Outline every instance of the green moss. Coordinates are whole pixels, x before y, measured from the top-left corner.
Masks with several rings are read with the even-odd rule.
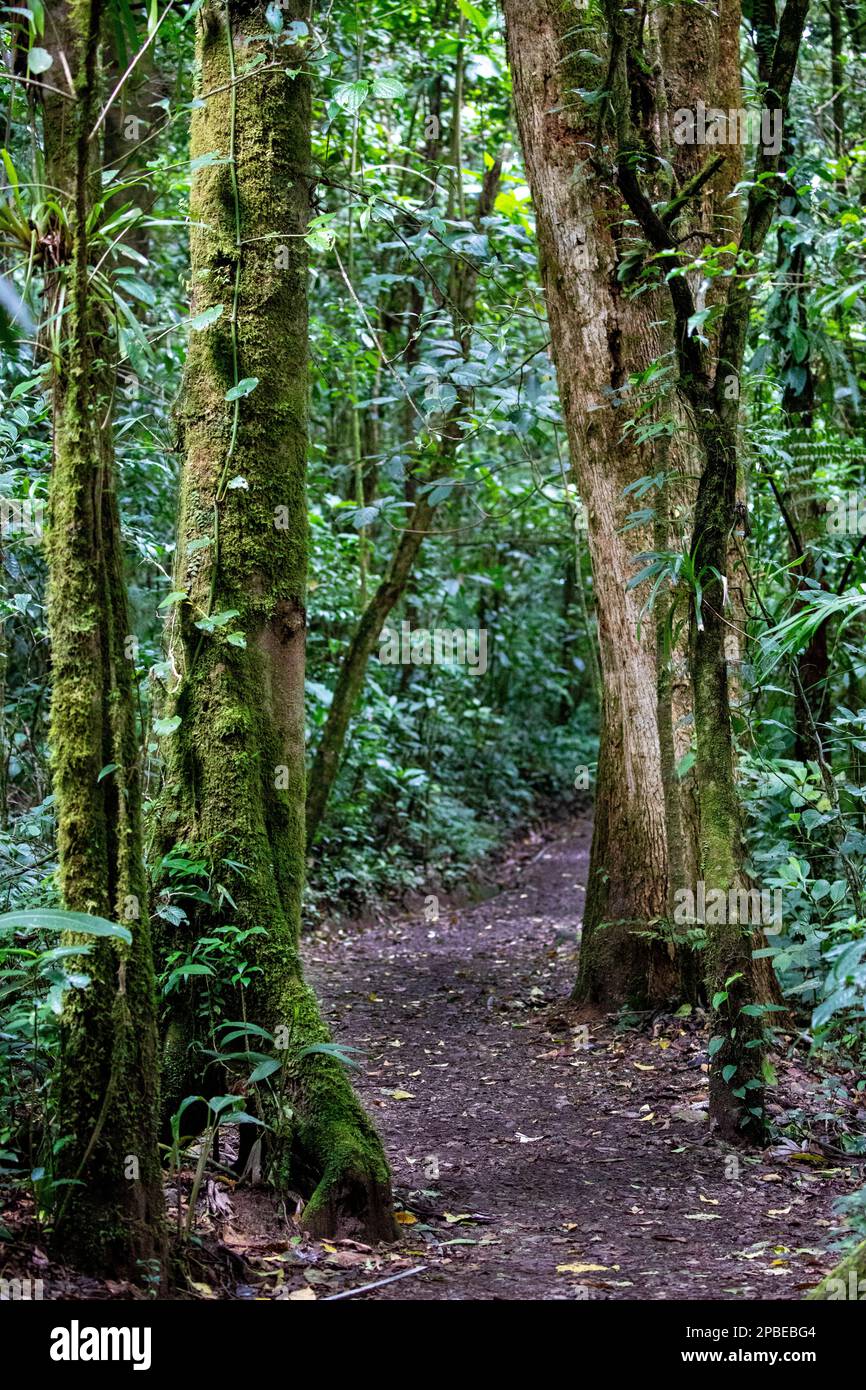
[[[193,116],[192,155],[236,149],[235,174],[226,165],[209,165],[196,172],[191,193],[193,312],[224,305],[223,315],[207,330],[191,336],[180,421],[187,452],[182,479],[175,587],[188,593],[169,633],[181,679],[173,704],[182,724],[170,741],[162,826],[164,846],[183,840],[192,856],[205,858],[232,895],[232,910],[202,905],[189,926],[192,938],[229,919],[238,928],[265,928],[245,944],[251,979],[245,994],[246,1017],[273,1033],[287,1029],[291,1042],[281,1098],[263,1101],[269,1126],[264,1167],[275,1183],[297,1187],[310,1198],[310,1221],[333,1232],[350,1225],[374,1237],[393,1234],[388,1171],[382,1148],[338,1060],[323,1056],[297,1057],[302,1047],[329,1040],[313,994],[303,980],[298,948],[306,850],[303,704],[307,522],[305,491],[308,380],[305,228],[308,210],[310,95],[308,78],[268,70],[237,85],[235,126],[228,96],[198,106]],[[198,35],[201,90],[224,89],[231,77],[224,7],[205,5]],[[197,1017],[193,986],[170,997],[166,1052],[175,1076],[187,1077],[191,1024]],[[235,49],[252,61],[262,44],[258,7],[231,4]],[[237,378],[257,378],[259,385],[235,407],[224,397]],[[209,633],[196,624],[229,608],[238,612],[231,624]],[[212,544],[189,551],[189,542],[207,537]],[[229,633],[242,635],[245,646],[226,641]]]
[[[852,1299],[862,1300],[866,1294],[866,1240],[854,1248],[821,1282],[818,1286],[807,1294],[807,1301],[836,1301]]]
[[[64,358],[54,384],[55,426],[48,551],[49,587],[48,607],[52,660],[51,751],[58,829],[59,881],[65,907],[109,917],[131,928],[132,944],[84,938],[92,952],[81,964],[92,981],[88,989],[69,993],[62,1020],[59,1112],[67,1141],[58,1157],[58,1176],[69,1181],[53,1232],[54,1247],[86,1269],[138,1277],[140,1259],[161,1258],[163,1204],[156,1138],[157,1078],[156,1005],[141,840],[141,800],[132,667],[124,648],[130,630],[111,438],[103,426],[113,392],[113,375],[93,346],[107,334],[107,324],[89,289],[90,257],[85,231],[92,193],[88,133],[95,115],[97,6],[82,2],[61,16],[70,27],[64,37],[73,62],[77,98],[72,119],[64,124],[67,141],[48,141],[58,166],[48,162],[49,181],[71,192],[72,258]],[[111,762],[116,770],[100,779],[100,771]]]

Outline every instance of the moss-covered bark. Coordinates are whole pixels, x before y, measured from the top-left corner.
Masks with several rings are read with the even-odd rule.
[[[821,1282],[818,1286],[806,1295],[806,1301],[834,1301],[853,1300],[862,1301],[866,1296],[866,1240],[855,1247]]]
[[[394,1232],[388,1168],[378,1137],[358,1104],[341,1063],[322,1053],[299,1058],[301,1048],[328,1040],[315,998],[303,979],[298,948],[305,865],[304,666],[307,523],[305,492],[308,381],[306,224],[309,204],[310,87],[299,49],[271,46],[259,3],[204,4],[197,21],[198,104],[192,119],[192,157],[218,154],[195,173],[191,200],[193,313],[223,307],[213,326],[192,335],[181,407],[185,457],[181,486],[176,587],[186,593],[168,633],[181,677],[173,705],[181,724],[170,742],[162,831],[211,863],[234,903],[200,908],[190,926],[195,935],[228,921],[241,928],[265,928],[245,946],[252,976],[245,999],[246,1017],[288,1042],[281,1100],[275,1086],[262,1100],[270,1126],[265,1167],[274,1182],[299,1187],[307,1198],[305,1222],[319,1232],[351,1231],[388,1239]],[[201,1065],[191,1033],[195,1012],[191,989],[174,996],[168,1025],[170,1106],[201,1087]],[[284,25],[310,19],[304,2],[283,7]],[[245,396],[227,400],[241,381],[257,383]],[[265,57],[261,73],[250,68]]]
[[[88,285],[91,261],[86,228],[98,183],[91,174],[95,151],[88,137],[96,113],[100,1],[53,6],[51,32],[75,80],[75,98],[58,124],[46,110],[47,176],[64,197],[71,231],[67,325],[54,390],[54,453],[48,538],[49,612],[52,664],[51,743],[54,793],[57,809],[60,889],[65,907],[110,918],[130,928],[132,945],[100,940],[82,965],[92,981],[88,989],[69,993],[63,1016],[59,1116],[67,1142],[58,1157],[59,1176],[70,1180],[53,1233],[57,1249],[83,1267],[140,1277],[142,1260],[161,1260],[163,1204],[156,1137],[158,1061],[154,977],[142,856],[140,783],[132,666],[125,646],[130,632],[109,417],[114,374],[105,356],[107,317]]]
[[[725,642],[728,620],[724,610],[726,595],[717,577],[726,570],[728,539],[735,516],[737,455],[735,427],[714,421],[705,427],[706,460],[696,506],[693,552],[703,588],[700,611],[694,615],[692,668],[695,700],[696,766],[700,803],[700,841],[702,874],[707,887],[728,895],[731,889],[749,886],[745,877],[741,817],[735,781]],[[755,1010],[762,996],[752,952],[765,944],[759,924],[735,921],[728,912],[722,921],[707,927],[705,976],[708,996],[714,1007],[714,1036],[722,1041],[712,1056],[710,1072],[710,1111],[720,1134],[729,1140],[762,1139],[764,1131],[762,1056],[763,1021]]]

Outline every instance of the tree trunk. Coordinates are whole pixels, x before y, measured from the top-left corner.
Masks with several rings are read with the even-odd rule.
[[[595,136],[595,108],[583,104],[574,92],[598,82],[598,67],[585,68],[585,55],[596,41],[590,23],[558,0],[505,0],[507,38],[521,139],[536,213],[542,275],[573,470],[588,517],[588,536],[594,577],[603,685],[602,721],[595,802],[596,812],[576,998],[606,1007],[630,1003],[658,1006],[680,995],[680,968],[654,926],[666,916],[668,879],[664,787],[655,711],[657,682],[653,623],[638,624],[643,597],[627,586],[650,539],[645,530],[621,530],[635,505],[623,492],[635,480],[656,471],[651,451],[623,439],[629,376],[663,355],[656,321],[662,318],[654,295],[631,301],[617,275],[625,250],[620,198],[613,184],[597,177],[589,162]]]
[[[687,278],[667,276],[675,332],[678,390],[693,414],[703,456],[690,552],[693,573],[691,601],[692,655],[702,866],[707,888],[725,899],[721,920],[708,922],[706,980],[715,1016],[710,1073],[710,1113],[723,1139],[761,1140],[764,1130],[761,1045],[766,992],[761,986],[766,960],[753,961],[753,949],[762,939],[751,921],[740,922],[740,897],[731,912],[731,895],[750,888],[745,872],[741,820],[736,789],[725,642],[730,626],[728,572],[731,538],[736,525],[739,395],[728,388],[741,379],[752,298],[751,284],[740,262],[725,294],[713,360],[699,337],[691,332],[697,303]],[[606,10],[610,28],[611,60],[608,76],[616,149],[616,181],[654,253],[681,256],[664,212],[655,209],[649,195],[655,162],[643,116],[636,125],[634,93],[643,87],[645,66],[636,11],[609,0]],[[809,0],[788,0],[776,34],[770,36],[771,55],[757,55],[766,72],[768,106],[785,114]],[[759,146],[739,242],[740,254],[749,261],[760,254],[776,208],[779,153]],[[713,177],[714,160],[706,165],[706,178]]]
[[[52,662],[51,750],[58,825],[59,881],[65,908],[115,919],[132,931],[131,946],[109,939],[70,938],[92,946],[81,967],[92,978],[88,989],[70,991],[62,1016],[59,1113],[70,1141],[59,1151],[58,1175],[70,1182],[55,1225],[54,1244],[61,1254],[81,1267],[136,1279],[145,1260],[161,1265],[163,1201],[156,1135],[158,1058],[154,976],[142,855],[140,773],[127,602],[110,422],[114,372],[107,359],[108,315],[91,291],[87,224],[99,186],[91,131],[97,112],[100,2],[52,6],[49,27],[55,54],[62,54],[75,80],[75,100],[45,105],[46,173],[68,209],[70,231],[67,329],[54,386],[54,458],[50,497],[48,606]]]
[[[306,225],[309,205],[310,87],[301,50],[281,48],[281,58],[298,66],[293,79],[278,68],[249,76],[249,64],[270,52],[258,3],[233,0],[227,6],[207,0],[196,22],[201,93],[215,92],[193,111],[192,159],[217,151],[222,160],[197,169],[191,191],[193,313],[224,307],[216,323],[192,336],[181,408],[186,457],[182,475],[176,587],[186,593],[170,636],[181,677],[173,705],[181,724],[173,737],[165,804],[180,811],[169,833],[229,884],[234,906],[202,905],[191,925],[196,935],[228,922],[254,932],[243,946],[249,966],[243,1016],[287,1043],[279,1085],[259,1089],[263,1116],[269,1124],[265,1168],[273,1183],[299,1188],[307,1198],[303,1224],[315,1232],[389,1239],[394,1235],[389,1172],[378,1136],[355,1096],[341,1062],[326,1053],[301,1054],[329,1040],[315,997],[303,978],[298,949],[305,868],[304,684],[305,598],[308,544],[305,490],[308,384]],[[167,1048],[172,1104],[200,1086],[200,1069],[189,1049],[195,1012],[188,992],[172,1007]],[[284,22],[309,21],[309,7],[301,1],[283,6]],[[258,384],[238,396],[239,383]]]
[[[806,1295],[806,1301],[842,1301],[855,1300],[862,1301],[866,1295],[866,1240],[855,1247],[821,1282],[818,1286]]]

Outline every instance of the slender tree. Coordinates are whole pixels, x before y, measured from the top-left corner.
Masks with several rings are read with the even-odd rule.
[[[154,976],[142,855],[139,749],[136,727],[131,639],[110,423],[114,380],[107,307],[92,288],[91,228],[98,224],[100,191],[93,128],[99,112],[100,0],[50,6],[46,30],[56,72],[68,74],[72,89],[45,101],[45,172],[63,210],[55,229],[66,305],[53,383],[54,451],[48,548],[50,633],[52,665],[51,746],[58,829],[59,883],[65,908],[112,919],[128,928],[130,940],[100,939],[82,964],[92,983],[70,994],[63,1013],[59,1111],[67,1133],[58,1158],[59,1176],[69,1182],[54,1231],[55,1246],[82,1267],[134,1276],[146,1273],[142,1262],[161,1261],[163,1203],[156,1136],[158,1057]]]
[[[349,724],[364,682],[368,662],[375,649],[386,620],[406,591],[423,541],[431,528],[437,507],[435,495],[429,487],[417,497],[384,576],[365,607],[340,666],[334,693],[310,772],[306,811],[308,845],[312,845],[339,770]],[[465,260],[456,262],[451,279],[451,304],[455,336],[467,361],[470,350],[478,277],[477,265]],[[468,406],[470,393],[462,389],[449,415],[433,461],[434,478],[448,473],[462,437],[461,419]],[[480,229],[493,207],[501,174],[501,159],[496,159],[485,172],[474,216],[475,227]]]

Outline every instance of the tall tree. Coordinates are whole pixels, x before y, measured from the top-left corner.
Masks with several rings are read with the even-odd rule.
[[[257,0],[206,0],[197,19],[197,100],[192,127],[191,265],[194,315],[205,326],[191,338],[180,413],[184,452],[177,545],[176,588],[182,595],[170,633],[171,654],[179,672],[167,779],[165,831],[230,884],[229,898],[199,907],[189,925],[196,936],[228,922],[248,931],[245,1017],[283,1044],[279,1077],[270,1079],[261,1105],[267,1125],[266,1170],[276,1185],[298,1187],[307,1199],[303,1222],[318,1232],[357,1231],[374,1238],[393,1236],[389,1171],[378,1136],[355,1096],[342,1064],[332,1053],[314,993],[303,977],[298,945],[305,871],[304,661],[308,538],[305,491],[308,407],[307,249],[304,240],[309,212],[311,92],[305,58],[311,36],[309,4],[294,0],[266,22]],[[167,1038],[167,1083],[172,1103],[201,1088],[201,1067],[191,986],[174,997]]]
[[[715,353],[709,354],[693,327],[697,310],[692,286],[684,273],[667,277],[675,330],[679,394],[692,413],[703,457],[690,551],[693,566],[692,665],[703,876],[709,886],[727,897],[733,892],[738,906],[708,930],[707,978],[716,1024],[710,1079],[710,1113],[725,1138],[762,1137],[764,1124],[761,1044],[765,1003],[756,1003],[761,992],[753,957],[755,934],[749,921],[740,919],[739,904],[751,888],[746,870],[741,815],[735,780],[726,648],[730,538],[737,525],[739,394],[753,290],[749,274],[773,221],[781,147],[760,143],[737,249],[738,261],[719,311],[720,325]],[[633,12],[615,0],[606,0],[610,40],[609,82],[617,183],[652,252],[687,264],[663,209],[656,209],[645,187],[653,154],[639,99],[644,64],[640,26]],[[809,0],[789,0],[772,36],[765,105],[785,118]]]
[[[131,939],[99,938],[82,966],[91,979],[89,988],[70,992],[63,1015],[59,1109],[68,1139],[58,1156],[59,1175],[70,1183],[57,1220],[54,1241],[63,1254],[87,1268],[141,1276],[143,1261],[161,1260],[162,1195],[156,1135],[158,1058],[154,975],[142,854],[140,774],[127,598],[110,421],[114,382],[107,306],[92,287],[92,233],[100,215],[97,143],[91,135],[98,116],[101,0],[50,6],[46,32],[55,73],[67,73],[71,87],[46,98],[44,117],[46,178],[58,194],[56,245],[61,248],[61,284],[67,303],[53,385],[54,451],[48,548],[50,633],[52,662],[51,738],[61,894],[66,909],[113,919],[127,928]]]
[[[656,539],[666,543],[671,512],[689,498],[690,445],[686,421],[668,438],[676,403],[665,399],[645,443],[630,417],[629,378],[667,360],[673,345],[658,294],[629,295],[635,245],[616,182],[602,167],[600,106],[581,97],[600,83],[609,55],[608,41],[597,12],[552,0],[505,0],[507,39],[519,128],[536,215],[540,257],[559,385],[576,482],[587,510],[603,680],[603,712],[595,799],[596,811],[576,997],[601,1005],[666,1002],[682,990],[682,964],[653,930],[669,909],[670,890],[692,877],[694,804],[676,773],[681,737],[690,713],[680,676],[675,687],[650,622],[640,622],[643,594],[631,586],[639,555],[653,545],[649,528],[627,525],[636,505],[631,494],[641,478],[680,475],[660,488],[669,517]],[[739,8],[726,4],[722,14],[684,20],[678,7],[654,9],[646,15],[645,102],[652,84],[658,94],[655,134],[658,152],[676,174],[673,190],[681,210],[691,207],[690,181],[696,174],[696,149],[672,144],[668,111],[700,92],[727,106],[738,87],[736,36]],[[713,204],[701,210],[707,225],[715,219]],[[700,66],[693,59],[696,43],[701,53]]]

